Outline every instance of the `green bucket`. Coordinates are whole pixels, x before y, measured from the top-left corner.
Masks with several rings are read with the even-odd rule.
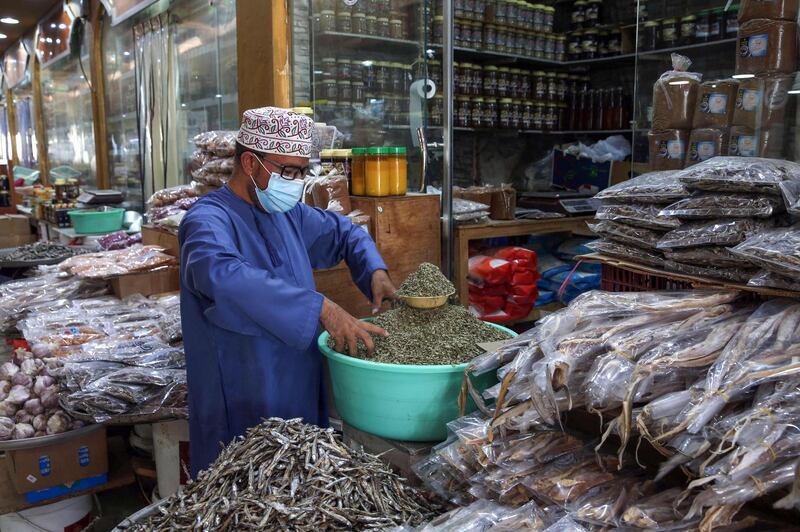
[[[67,211],[76,234],[99,234],[115,232],[122,228],[125,210],[121,208],[103,208],[99,209],[82,209]]]
[[[446,424],[459,416],[458,398],[467,363],[455,365],[404,365],[373,362],[347,356],[330,349],[327,344],[329,334],[325,332],[318,338],[318,348],[327,357],[337,411],[345,422],[362,431],[390,439],[405,441],[432,442],[446,440],[447,432]],[[480,392],[497,383],[495,372],[491,372],[472,378],[474,387]],[[515,332],[495,324],[491,325],[516,337]],[[473,411],[476,407],[470,398],[466,407],[467,412]]]

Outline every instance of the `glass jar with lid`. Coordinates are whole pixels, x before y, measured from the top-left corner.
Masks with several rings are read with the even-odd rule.
[[[335,79],[324,79],[321,84],[321,98],[328,100],[336,100],[338,94],[337,87]]]
[[[336,31],[343,33],[352,33],[352,22],[351,18],[352,16],[350,12],[346,10],[339,10],[336,15]]]
[[[465,21],[455,22],[460,25],[461,46],[465,48],[472,48],[472,25],[470,21],[463,20]]]
[[[546,106],[545,102],[541,101],[535,101],[533,109],[533,118],[532,123],[533,129],[538,130],[544,130],[544,122],[546,111]]]
[[[709,9],[709,30],[708,41],[715,41],[723,38],[725,31],[724,16],[724,12],[722,8],[717,9]]]
[[[453,16],[456,18],[461,18],[461,19],[465,18],[465,8],[466,0],[452,0],[453,6]]]
[[[336,65],[337,79],[340,80],[346,79],[349,80],[351,79],[351,60],[344,58],[337,58],[336,61]]]
[[[443,40],[443,26],[444,18],[439,15],[433,17],[432,34],[432,42],[438,44],[442,44]]]
[[[517,69],[518,71],[520,83],[518,92],[516,97],[523,99],[530,98],[531,92],[530,76],[528,72],[522,69]]]
[[[335,80],[337,76],[337,67],[336,58],[330,57],[325,57],[320,60],[321,70],[322,74],[321,75],[323,80],[330,79]]]
[[[469,90],[469,94],[472,96],[479,96],[483,95],[482,85],[483,81],[483,67],[476,64],[471,65],[471,70]]]
[[[688,15],[681,18],[680,27],[680,34],[679,41],[681,45],[688,45],[693,44],[697,41],[696,37],[697,27],[697,17],[693,15]]]
[[[362,103],[366,100],[366,95],[364,82],[360,81],[352,81],[352,99],[353,103]]]
[[[473,30],[473,47],[480,50],[485,49],[484,39],[483,26],[480,22],[472,22]]]
[[[455,20],[453,23],[453,39],[455,47],[464,48],[463,35],[463,20]]]
[[[482,123],[483,127],[493,129],[498,127],[498,100],[495,98],[485,98],[484,113]]]
[[[737,37],[739,26],[737,15],[739,10],[739,4],[735,4],[730,6],[726,12],[723,8],[716,8],[715,11],[719,16],[721,21],[720,24],[721,30],[724,29],[724,38],[732,38]]]
[[[608,47],[609,35],[609,31],[605,29],[598,29],[598,57],[605,57],[609,55]]]
[[[598,45],[598,31],[594,29],[588,29],[583,32],[583,36],[581,44],[582,53],[581,56],[584,59],[593,59],[597,57]]]
[[[518,44],[522,44],[519,38],[520,32],[515,28],[507,28],[507,38],[506,47],[507,53],[512,54],[518,54]]]
[[[319,21],[320,32],[331,32],[336,31],[336,16],[334,11],[330,10],[325,10],[320,12]]]
[[[429,111],[429,121],[432,126],[442,126],[443,122],[444,103],[443,96],[439,93],[429,100],[430,104]]]
[[[491,51],[497,51],[497,26],[494,24],[486,24],[484,27],[483,40],[484,46],[486,50]]]
[[[556,77],[556,97],[557,101],[565,101],[567,97],[568,85],[568,73],[558,73]]]
[[[545,31],[545,25],[544,21],[545,17],[545,6],[542,4],[534,4],[532,9],[533,13],[532,29],[536,32],[541,32]]]
[[[508,24],[508,0],[498,0],[495,4],[495,22],[500,25],[504,25]]]
[[[532,77],[532,85],[533,95],[535,100],[543,100],[546,98],[547,90],[547,76],[546,72],[542,71],[534,71]]]
[[[390,18],[389,21],[389,36],[394,39],[403,39],[405,36],[404,28],[403,19],[399,18]]]
[[[484,106],[484,99],[481,97],[475,97],[470,100],[471,105],[470,114],[469,127],[477,128],[481,128],[484,114],[485,111]]]
[[[389,184],[391,172],[388,149],[379,147],[367,148],[365,167],[365,191],[367,196],[376,197],[383,197],[389,195]]]
[[[562,62],[566,60],[566,53],[567,41],[566,36],[562,35],[556,36],[555,49],[555,60]]]
[[[533,128],[533,113],[534,115],[533,106],[533,102],[530,100],[525,100],[522,104],[522,110],[521,123],[520,127],[527,130]]]
[[[352,101],[352,86],[350,81],[346,79],[344,80],[341,79],[336,82],[337,88],[338,100],[348,102],[348,103]]]
[[[520,97],[519,93],[521,90],[522,85],[521,80],[521,69],[515,68],[511,68],[509,72],[509,78],[508,85],[507,96],[513,98],[518,98]]]
[[[454,81],[456,94],[469,95],[470,89],[472,71],[471,70],[471,63],[454,63]]]
[[[544,129],[550,130],[554,130],[557,128],[558,116],[557,104],[554,102],[548,102],[546,109],[546,113],[544,117]]]
[[[552,32],[554,28],[554,22],[555,14],[556,10],[554,6],[545,6],[544,15],[544,31],[548,32]]]
[[[599,25],[601,13],[602,0],[588,0],[584,15],[585,22],[584,20],[585,27],[589,28],[593,28]]]
[[[381,37],[388,38],[390,34],[389,21],[388,17],[377,17],[377,36]]]
[[[660,44],[660,21],[652,20],[644,23],[639,35],[639,45],[638,47],[640,51],[649,51],[657,49]]]
[[[507,4],[507,11],[506,15],[507,23],[511,25],[517,25],[519,18],[519,10],[518,6],[519,2],[516,0],[508,0],[506,6]]]
[[[478,21],[482,21],[484,18],[484,14],[486,10],[487,4],[487,0],[474,0],[474,6],[473,10],[474,16],[473,18]]]
[[[583,32],[579,30],[571,33],[569,36],[567,55],[568,60],[573,61],[581,59],[582,53],[582,42]]]
[[[483,68],[482,89],[483,94],[489,97],[497,97],[498,72],[498,67],[491,65],[489,65]]]
[[[554,101],[557,99],[558,87],[558,81],[555,72],[548,72],[546,76],[546,92],[545,99],[548,101]]]
[[[427,76],[438,88],[442,87],[442,66],[440,60],[428,60],[427,63]],[[455,62],[454,67],[455,69]]]
[[[358,196],[364,196],[366,193],[366,166],[367,148],[352,148],[351,153],[352,162],[351,165],[351,171],[350,194]]]
[[[548,60],[555,60],[555,49],[556,39],[553,34],[547,33],[549,34],[545,34],[544,49],[544,58]]]
[[[347,101],[337,101],[335,104],[335,116],[339,119],[349,120],[352,119],[353,110],[351,102]]]
[[[352,32],[356,34],[360,34],[363,35],[367,33],[366,14],[362,12],[358,13],[354,13],[351,20]]]
[[[584,28],[585,18],[585,14],[587,7],[587,2],[584,0],[578,0],[572,5],[571,18],[571,29],[576,30]]]
[[[701,10],[697,15],[695,35],[697,42],[708,42],[710,29],[709,26],[711,9],[707,9],[705,10]]]
[[[384,149],[387,151],[386,156],[388,160],[389,174],[389,195],[393,196],[404,195],[407,193],[407,149],[404,147],[390,147]]]
[[[545,41],[544,34],[540,33],[534,33],[533,52],[533,57],[542,59],[544,58],[545,46]]]
[[[663,20],[661,30],[661,46],[667,48],[674,47],[678,45],[679,32],[677,18],[668,18]]]
[[[413,78],[412,67],[411,65],[403,65],[402,68],[403,73],[402,86],[402,93],[404,96],[408,96],[411,83]]]
[[[622,53],[621,36],[621,30],[618,28],[612,28],[609,33],[608,44],[608,49],[609,55],[618,55]]]
[[[509,51],[507,46],[509,37],[508,36],[508,28],[504,26],[498,25],[496,28],[496,51],[506,53]]]
[[[375,79],[375,87],[378,92],[385,93],[389,91],[391,81],[390,66],[389,62],[378,61],[374,63]]]
[[[376,15],[366,15],[366,34],[370,36],[378,36],[378,23]]]
[[[498,108],[499,116],[498,126],[504,129],[508,129],[512,127],[512,122],[513,106],[511,98],[503,98],[499,100],[499,104]]]
[[[468,96],[456,96],[455,122],[455,126],[460,127],[469,127],[471,116],[471,110],[469,98]]]
[[[394,94],[404,94],[404,65],[398,62],[393,62],[388,64],[389,74],[389,91]]]
[[[517,99],[512,99],[511,127],[515,129],[519,129],[522,127],[522,123],[523,105],[521,100]]]
[[[497,95],[501,98],[507,98],[509,95],[510,67],[498,67],[497,86]]]

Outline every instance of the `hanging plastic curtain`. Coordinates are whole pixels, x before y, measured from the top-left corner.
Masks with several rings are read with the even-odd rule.
[[[177,100],[178,88],[177,61],[174,43],[175,35],[175,26],[170,13],[164,13],[134,27],[136,63],[136,79],[139,116],[139,129],[141,164],[144,176],[144,197],[148,197],[155,191],[182,183],[178,153],[177,129],[174,124],[177,114]]]

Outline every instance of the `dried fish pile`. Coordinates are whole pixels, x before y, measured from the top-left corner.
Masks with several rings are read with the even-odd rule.
[[[478,343],[497,341],[509,338],[509,334],[483,322],[472,315],[466,308],[456,305],[446,305],[438,308],[427,310],[405,307],[390,310],[380,315],[374,320],[375,324],[383,328],[390,334],[386,337],[374,337],[375,348],[373,357],[369,357],[365,347],[361,343],[356,357],[382,363],[422,365],[459,364],[467,362],[483,352]],[[333,341],[329,339],[329,347],[334,348]]]
[[[595,247],[596,252],[617,258],[682,274],[766,287],[785,288],[789,270],[795,273],[800,269],[791,268],[793,261],[800,265],[800,248],[784,241],[794,242],[800,232],[800,227],[786,228],[784,199],[780,198],[783,189],[787,205],[796,199],[790,191],[800,190],[800,165],[784,161],[733,157],[716,157],[681,171],[645,174],[607,189],[594,196],[602,201],[596,215],[598,222],[590,226],[602,239]],[[755,245],[755,253],[735,253],[733,247],[755,239],[765,246]],[[765,265],[765,254],[790,256],[786,261],[778,259],[779,264],[771,269]],[[766,235],[778,233],[785,237],[783,243]],[[782,276],[777,278],[763,276],[765,270]],[[788,270],[774,271],[790,262]]]
[[[32,262],[46,260],[60,260],[81,254],[86,253],[86,249],[72,246],[66,246],[50,242],[40,241],[35,242],[35,243],[19,247],[10,253],[3,256],[2,260],[6,262]]]
[[[437,510],[425,496],[389,470],[377,457],[347,448],[332,431],[304,424],[300,421],[271,418],[248,432],[225,448],[217,460],[194,481],[169,498],[158,514],[132,526],[127,530],[155,532],[182,529],[211,530],[287,530],[304,531],[377,529],[408,524],[417,525],[437,514]]]
[[[155,300],[134,296],[124,301],[109,297],[69,301],[56,310],[36,311],[20,322],[19,327],[35,355],[45,360],[51,368],[50,373],[60,384],[60,406],[75,418],[99,423],[123,416],[144,415],[185,418],[187,409],[185,357],[182,347],[174,347],[167,344],[180,334],[180,324],[174,317],[179,302],[175,296]]]
[[[432,297],[448,295],[455,292],[455,288],[451,282],[444,276],[438,267],[430,263],[423,263],[405,279],[398,289],[397,294],[401,296],[418,297]]]
[[[800,303],[791,299],[775,299],[759,304],[738,300],[737,293],[702,291],[631,293],[589,292],[575,299],[570,306],[541,320],[534,329],[499,351],[476,358],[470,367],[479,373],[496,370],[501,383],[482,396],[470,389],[480,411],[450,424],[456,439],[428,460],[436,475],[423,467],[419,474],[443,495],[462,504],[474,497],[503,501],[510,496],[517,505],[533,496],[539,503],[571,507],[570,499],[581,496],[588,475],[587,494],[616,480],[598,480],[603,473],[587,463],[575,468],[584,450],[569,453],[565,465],[557,455],[552,465],[541,466],[538,458],[531,461],[532,432],[559,429],[563,412],[578,408],[596,412],[609,422],[602,443],[613,434],[621,440],[618,459],[621,468],[626,461],[622,451],[635,436],[649,441],[666,459],[656,481],[678,466],[697,479],[685,488],[636,496],[636,503],[612,504],[616,521],[595,524],[657,528],[673,521],[687,527],[694,523],[703,531],[732,522],[746,502],[794,484],[800,453]],[[784,507],[800,507],[799,486],[779,503]],[[518,456],[525,462],[493,462],[495,456]],[[586,515],[569,514],[580,522],[592,522],[588,506]],[[496,399],[497,407],[488,408],[482,399]],[[502,469],[498,478],[491,467]],[[516,491],[520,483],[528,491]]]

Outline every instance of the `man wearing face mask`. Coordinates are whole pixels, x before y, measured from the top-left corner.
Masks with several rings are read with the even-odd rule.
[[[238,135],[233,177],[226,186],[201,198],[187,214],[180,225],[181,259],[181,309],[188,377],[192,476],[214,462],[223,445],[267,417],[302,418],[308,423],[327,426],[328,421],[321,356],[315,344],[320,325],[336,340],[338,350],[354,350],[359,339],[372,351],[372,335],[386,335],[381,328],[356,319],[315,290],[312,269],[332,267],[345,259],[359,288],[372,301],[375,312],[395,291],[382,259],[369,235],[342,216],[300,204],[309,162],[313,124],[309,118],[283,109],[269,107],[245,111]]]

